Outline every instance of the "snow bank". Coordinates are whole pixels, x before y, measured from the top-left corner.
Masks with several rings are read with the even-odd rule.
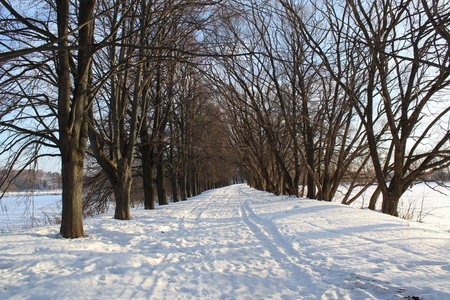
[[[230,187],[209,191],[188,201],[161,207],[153,211],[133,210],[133,221],[115,221],[109,213],[85,220],[87,238],[70,240],[56,238],[59,228],[55,225],[38,227],[19,234],[0,233],[0,299],[257,299],[401,299],[408,296],[417,296],[426,299],[450,299],[450,234],[446,231],[426,228],[422,225],[370,211],[357,209],[337,204],[272,195],[251,189],[244,185],[235,185]]]

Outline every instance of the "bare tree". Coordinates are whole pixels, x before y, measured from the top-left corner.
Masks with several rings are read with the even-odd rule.
[[[354,64],[354,69],[363,79],[364,93],[360,93],[361,89],[346,83],[333,67],[333,62],[338,59],[337,52],[325,47],[325,39],[321,41],[313,38],[309,33],[310,27],[317,24],[308,24],[297,18],[302,27],[305,38],[320,57],[332,77],[346,92],[365,128],[373,167],[375,171],[379,191],[383,196],[383,212],[397,216],[397,208],[400,197],[417,180],[429,173],[448,165],[450,159],[448,143],[450,136],[446,123],[450,108],[439,101],[440,93],[448,88],[449,83],[448,56],[448,43],[442,34],[435,34],[441,27],[433,25],[426,8],[419,3],[412,1],[375,1],[357,2],[347,1],[327,2],[323,8],[316,7],[319,15],[325,20],[327,31],[326,36],[337,35],[345,42],[345,54],[353,53],[355,59],[359,59],[360,64]],[[443,15],[448,11],[448,3],[435,6],[434,16]],[[438,113],[428,110],[431,103],[442,106]],[[338,5],[343,9],[337,10]],[[345,31],[338,30],[345,27]]]
[[[144,63],[145,55],[144,49],[140,49],[112,44],[99,53],[98,63],[95,70],[99,78],[105,78],[103,88],[97,95],[95,103],[90,109],[90,123],[89,136],[92,153],[110,181],[113,188],[116,206],[115,211],[115,219],[130,220],[130,194],[132,182],[132,169],[134,154],[140,128],[139,115],[141,108],[145,103],[144,86],[148,80],[147,70]],[[126,45],[144,45],[148,36],[145,29],[147,15],[145,5],[140,6],[133,1],[119,2],[103,17],[104,34],[112,36],[113,40],[117,40]]]
[[[1,101],[6,113],[2,115],[1,124],[15,134],[20,155],[29,146],[36,143],[58,148],[61,156],[62,164],[63,201],[62,213],[61,236],[68,238],[75,238],[84,236],[82,221],[82,189],[83,169],[87,140],[87,109],[90,105],[90,77],[92,65],[92,56],[95,50],[94,41],[95,1],[80,1],[72,4],[69,0],[37,2],[38,9],[42,10],[41,19],[37,19],[23,11],[18,11],[19,5],[2,0],[1,3],[4,7],[2,17],[2,46],[5,50],[0,56],[2,76],[0,85],[5,101]]]
[[[204,23],[208,21],[211,15],[208,9],[214,7],[216,3],[208,1],[192,2],[178,1],[157,1],[161,7],[158,11],[162,14],[146,28],[151,31],[151,38],[148,42],[147,64],[155,70],[148,85],[146,110],[142,117],[142,128],[140,135],[139,154],[141,158],[143,181],[145,196],[145,208],[153,209],[156,197],[160,205],[168,204],[165,187],[165,179],[168,172],[172,190],[172,197],[175,201],[179,198],[177,189],[181,188],[181,198],[185,199],[191,194],[187,190],[194,186],[186,179],[189,175],[187,164],[189,153],[183,146],[190,143],[186,135],[186,125],[188,121],[183,113],[189,110],[196,87],[193,83],[194,79],[192,75],[196,65],[200,64],[201,50],[196,38],[197,31],[203,30]],[[179,160],[180,166],[174,166],[175,155]]]
[[[294,3],[270,4],[266,3],[263,9],[255,2],[244,7],[245,12],[236,16],[230,13],[226,23],[229,32],[222,34],[224,39],[233,41],[225,44],[232,51],[244,51],[250,54],[244,56],[226,57],[220,60],[222,68],[217,75],[228,74],[227,80],[219,80],[222,85],[219,89],[228,105],[229,114],[233,128],[233,137],[240,147],[247,165],[246,170],[259,188],[298,196],[301,178],[307,187],[307,197],[331,201],[339,186],[348,173],[354,161],[367,154],[362,123],[355,117],[354,109],[347,99],[347,91],[332,80],[316,53],[305,39],[298,18],[305,20],[309,15],[302,15],[306,8]],[[356,73],[347,74],[350,59],[343,59],[337,68],[340,76],[348,83],[359,87]],[[318,29],[308,31],[311,37],[322,38]],[[342,47],[342,41],[335,39],[336,47]]]

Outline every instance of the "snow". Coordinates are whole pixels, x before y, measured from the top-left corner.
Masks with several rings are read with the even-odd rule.
[[[13,231],[24,228],[53,223],[60,218],[61,212],[61,200],[62,198],[60,189],[55,191],[40,191],[34,194],[26,193],[9,193],[4,197],[0,199],[0,232]]]
[[[55,225],[40,226],[15,233],[0,233],[0,299],[323,299],[409,299],[415,296],[425,299],[450,299],[450,233],[436,224],[425,225],[367,210],[357,209],[339,204],[267,194],[242,184],[209,191],[183,202],[159,207],[154,211],[133,210],[133,221],[114,221],[112,212],[85,220],[86,238],[69,240],[57,238],[59,227]]]
[[[418,221],[434,228],[446,231],[450,233],[450,190],[435,183],[420,183],[415,185],[404,193],[399,204],[399,215],[404,219],[417,222]],[[350,206],[357,208],[367,208],[369,204],[370,198],[375,189],[376,186],[372,186],[365,192],[354,202]],[[338,193],[335,201],[339,203],[342,198],[346,188],[342,187],[342,193]],[[376,208],[381,211],[381,195]],[[355,195],[359,190],[355,189],[351,195]]]

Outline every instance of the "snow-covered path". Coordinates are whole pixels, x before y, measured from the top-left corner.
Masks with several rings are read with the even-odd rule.
[[[85,221],[87,238],[74,240],[54,239],[58,231],[58,226],[47,226],[31,229],[21,234],[0,234],[0,299],[253,299],[401,299],[407,296],[418,296],[427,299],[450,299],[450,236],[448,232],[433,230],[392,217],[335,204],[309,200],[275,196],[251,189],[244,185],[234,186],[208,191],[187,201],[159,208],[155,211],[135,210],[132,221],[112,220],[112,213],[99,216]]]

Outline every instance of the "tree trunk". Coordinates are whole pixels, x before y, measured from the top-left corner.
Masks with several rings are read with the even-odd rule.
[[[145,209],[155,209],[156,196],[155,189],[153,183],[153,166],[150,165],[144,162],[143,163],[143,179],[144,199],[144,203]]]
[[[192,182],[193,190],[193,195],[195,196],[199,195],[200,191],[199,193],[199,184],[198,179],[198,175],[194,170],[193,179],[193,184]]]
[[[79,151],[73,149],[69,149],[66,151],[62,151],[62,217],[60,231],[61,235],[66,238],[78,238],[84,236],[82,206],[82,187],[83,177],[84,157],[84,153],[79,153]]]
[[[148,138],[147,127],[143,127],[141,135],[141,139],[144,144],[140,148],[142,159],[142,175],[144,194],[144,203],[145,209],[155,209],[156,194],[153,182],[154,159],[154,155],[153,146],[149,145],[150,138]]]
[[[181,199],[182,201],[187,200],[188,196],[187,195],[187,177],[184,171],[183,170],[183,175],[182,173],[180,183],[181,195]]]
[[[383,195],[382,212],[393,216],[398,216],[398,204],[402,193],[389,188],[388,190],[388,194],[387,195]]]
[[[164,165],[162,161],[162,159],[161,158],[158,162],[157,167],[156,182],[157,180],[156,186],[157,184],[157,193],[159,205],[166,205],[168,204],[165,192],[164,185]]]
[[[92,18],[95,5],[95,0],[81,2],[79,8],[78,23],[86,25],[79,30],[78,43],[80,47],[77,58],[77,72],[73,79],[73,88],[71,81],[71,68],[70,63],[71,59],[68,47],[70,2],[66,0],[56,2],[58,35],[59,39],[57,57],[57,70],[59,82],[58,87],[58,110],[59,144],[62,160],[62,183],[63,187],[62,204],[62,216],[60,232],[64,238],[76,238],[84,236],[82,217],[82,188],[84,161],[88,137],[88,127],[86,109],[88,102],[88,84],[90,80],[92,65],[92,56],[91,47],[93,43],[93,34],[94,22],[85,23]]]
[[[174,174],[172,173],[170,178],[172,190],[172,194],[173,202],[178,202],[180,198],[179,193],[179,186],[176,174]]]
[[[367,207],[371,210],[376,210],[376,204],[378,199],[381,192],[381,189],[377,187],[373,194],[372,195],[370,199],[369,206]]]
[[[187,197],[189,198],[193,196],[191,181],[191,177],[190,174],[186,174],[185,176],[187,177],[185,177],[186,187]]]
[[[331,187],[332,189],[330,177],[328,173],[324,173],[322,188],[319,194],[318,200],[331,201],[333,197],[332,198],[332,194]]]
[[[124,169],[119,171],[117,180],[113,188],[115,199],[116,206],[114,218],[120,220],[131,220],[130,209],[130,197],[132,180],[131,171],[129,167],[124,167]]]

